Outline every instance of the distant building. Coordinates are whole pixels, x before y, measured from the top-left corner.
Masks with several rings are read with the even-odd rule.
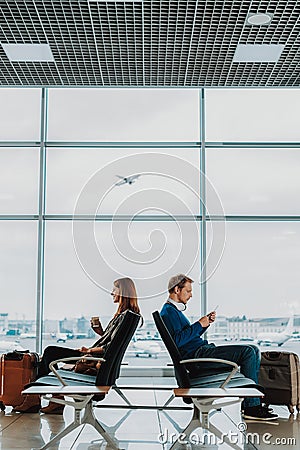
[[[228,323],[228,319],[224,316],[218,316],[216,321],[211,327],[212,333],[216,335],[224,336],[225,337],[223,338],[228,337],[228,329],[229,331]]]
[[[5,332],[8,328],[8,313],[0,313],[0,332]]]
[[[9,319],[8,322],[8,329],[11,330],[18,330],[19,333],[35,333],[36,331],[36,321],[33,319]]]
[[[249,338],[254,339],[257,337],[258,330],[259,328],[259,324],[250,319],[243,318],[241,319],[232,318],[228,320],[228,337],[233,340],[237,340]]]
[[[77,321],[72,318],[66,319],[68,318],[64,318],[64,319],[59,321],[59,330],[56,330],[61,333],[65,333],[74,334],[74,329]]]

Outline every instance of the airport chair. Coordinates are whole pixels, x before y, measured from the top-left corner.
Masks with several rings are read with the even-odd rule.
[[[72,400],[54,398],[50,400],[62,404],[74,407],[74,418],[73,422],[47,443],[39,450],[45,450],[56,444],[60,439],[68,434],[80,425],[90,424],[98,431],[112,449],[119,450],[118,442],[112,438],[97,420],[93,411],[93,401],[102,401],[119,376],[121,363],[125,352],[131,340],[140,320],[140,315],[128,310],[125,315],[105,353],[105,359],[88,357],[85,359],[90,360],[102,361],[101,365],[97,373],[96,377],[94,376],[67,371],[55,368],[58,363],[69,361],[75,361],[82,358],[66,358],[52,362],[50,366],[53,373],[40,378],[23,391],[24,394],[35,394],[46,395],[53,394],[65,395]]]
[[[223,407],[235,404],[241,405],[242,400],[246,397],[263,397],[260,386],[256,385],[252,380],[247,378],[238,371],[238,365],[230,361],[212,358],[202,358],[183,360],[178,349],[158,311],[153,312],[153,318],[160,335],[170,355],[174,366],[175,376],[178,384],[178,388],[174,389],[173,397],[181,397],[185,403],[192,403],[194,411],[191,421],[181,433],[188,438],[191,433],[199,427],[212,433],[218,438],[224,438],[224,442],[228,443],[231,447],[240,450],[239,446],[231,442],[228,438],[223,436],[221,431],[210,422],[210,418],[217,412],[221,412]],[[176,440],[169,450],[177,448],[181,444]],[[225,370],[227,364],[232,369],[231,371]],[[197,364],[197,370],[193,369]]]

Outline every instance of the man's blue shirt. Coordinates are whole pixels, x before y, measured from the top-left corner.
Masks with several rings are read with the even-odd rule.
[[[206,331],[207,327],[203,328],[198,320],[192,324],[181,311],[179,311],[175,305],[169,303],[165,303],[162,308],[160,314],[169,332],[176,344],[183,358],[186,359],[194,357],[195,351],[204,344],[207,344],[207,341],[202,339],[200,336]]]

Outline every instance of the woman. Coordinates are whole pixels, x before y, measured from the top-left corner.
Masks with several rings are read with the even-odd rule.
[[[39,364],[37,378],[43,377],[50,372],[49,365],[52,361],[68,357],[79,357],[84,355],[93,356],[103,356],[108,346],[111,341],[124,317],[124,313],[129,310],[139,314],[140,310],[138,305],[136,289],[133,281],[129,278],[122,278],[114,281],[112,293],[114,303],[118,303],[118,309],[104,331],[100,322],[98,327],[93,327],[93,330],[101,337],[91,348],[83,347],[76,349],[67,348],[56,346],[49,346],[45,349],[41,360]],[[26,395],[22,404],[14,408],[14,411],[31,413],[40,411],[44,413],[53,414],[62,414],[65,406],[54,402],[50,402],[47,407],[41,408],[40,396],[36,395]]]

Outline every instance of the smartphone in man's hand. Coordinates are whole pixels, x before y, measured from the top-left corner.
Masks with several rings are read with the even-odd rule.
[[[208,318],[210,323],[214,322],[217,308],[219,307],[219,305],[215,305],[217,306],[209,313],[207,315]]]

